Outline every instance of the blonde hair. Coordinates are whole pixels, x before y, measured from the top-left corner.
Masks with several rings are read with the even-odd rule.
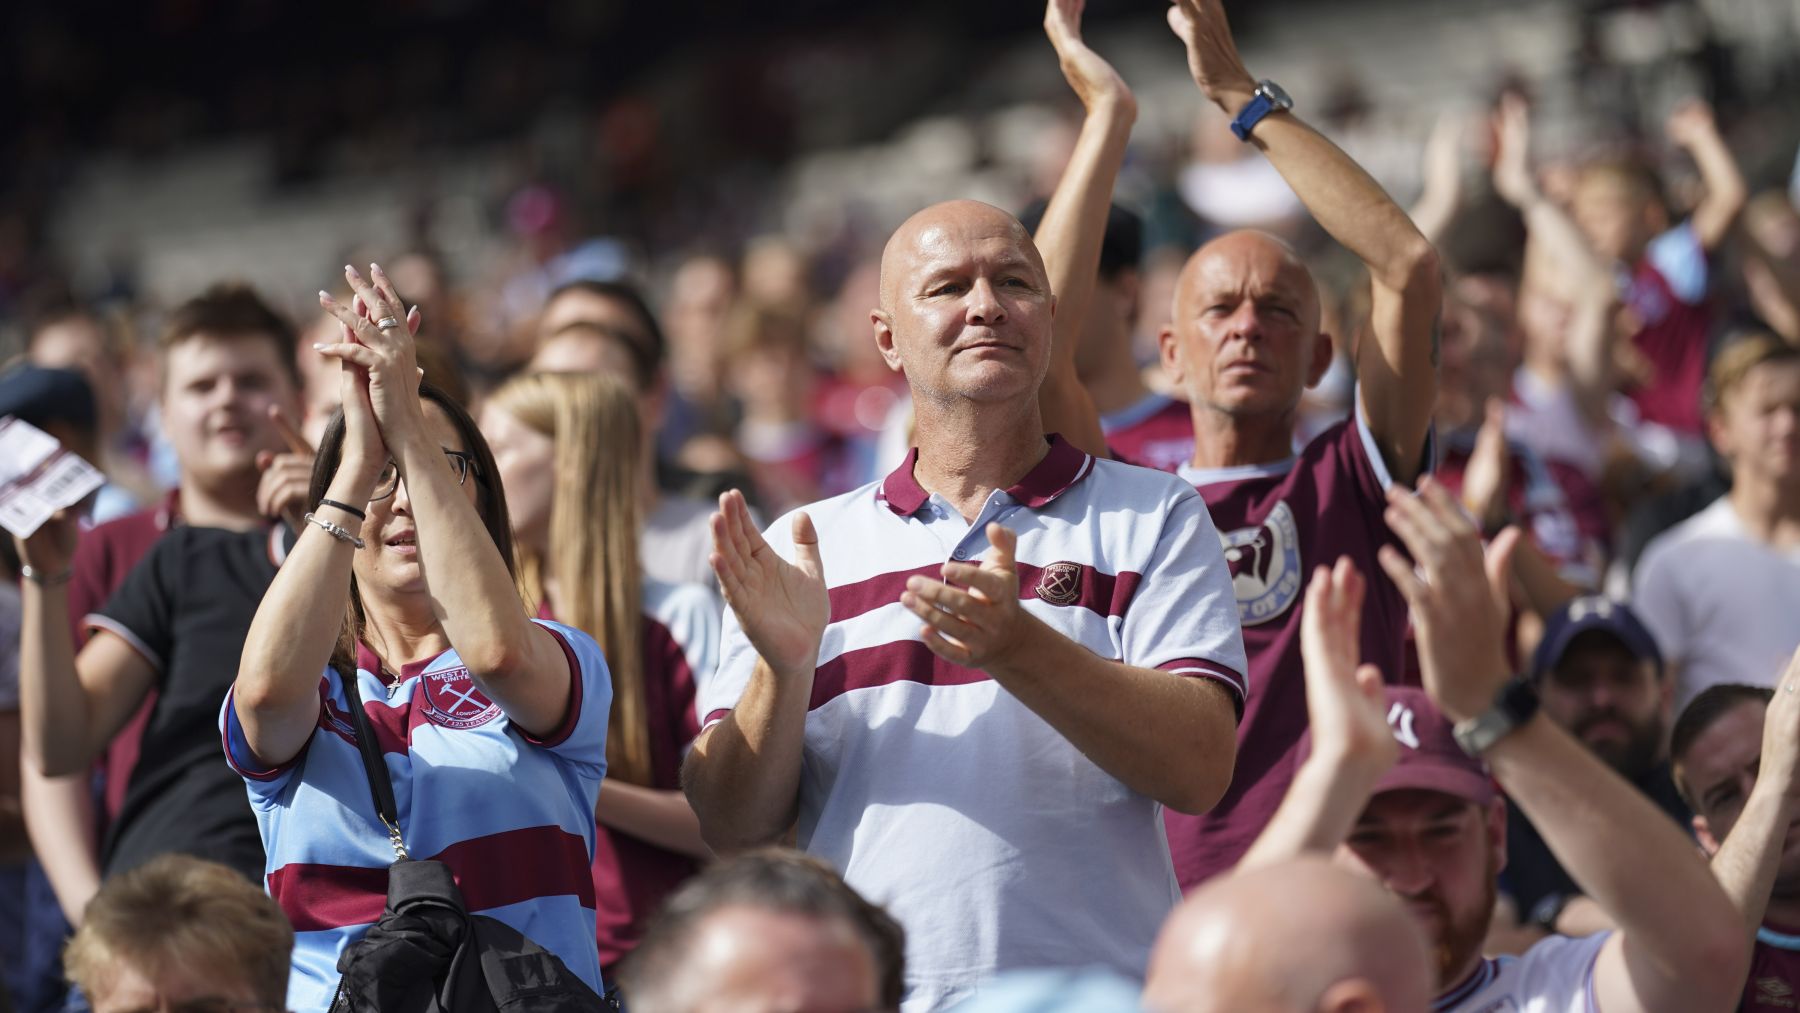
[[[556,618],[595,636],[607,658],[614,688],[606,745],[608,774],[630,783],[649,786],[653,779],[642,645],[642,582],[639,548],[642,436],[634,391],[620,379],[605,374],[541,373],[514,378],[491,395],[491,404],[554,441],[552,499],[547,560],[518,545],[520,591],[533,608],[544,601],[545,578],[553,578],[557,587]]]
[[[284,1009],[294,934],[282,911],[269,896],[231,868],[187,855],[165,854],[131,871],[109,878],[87,906],[80,926],[62,951],[67,977],[91,998],[108,990],[121,965],[131,965],[148,977],[164,967],[231,977],[253,989],[259,1001]]]
[[[1722,411],[1726,400],[1756,367],[1769,363],[1782,363],[1800,361],[1800,349],[1788,344],[1772,334],[1761,331],[1751,331],[1730,341],[1717,354],[1710,368],[1703,392],[1704,401],[1709,411],[1715,413]]]

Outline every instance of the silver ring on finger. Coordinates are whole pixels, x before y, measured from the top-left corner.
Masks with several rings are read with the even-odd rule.
[[[401,326],[401,321],[395,317],[387,316],[376,321],[376,325],[378,329],[384,332]]]

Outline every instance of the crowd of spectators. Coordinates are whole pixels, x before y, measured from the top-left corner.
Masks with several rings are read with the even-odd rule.
[[[1191,151],[1133,134],[1152,100],[1084,36],[1081,0],[1050,0],[1043,23],[1075,111],[1049,124],[1007,207],[951,198],[892,222],[856,210],[781,230],[775,181],[832,103],[792,104],[817,36],[717,75],[707,107],[731,124],[697,147],[641,96],[606,96],[569,59],[643,14],[552,5],[525,27],[564,36],[541,63],[504,32],[452,69],[464,21],[438,10],[431,33],[323,90],[248,69],[233,101],[143,97],[94,130],[86,64],[25,66],[29,85],[64,89],[67,122],[22,112],[0,217],[1,414],[32,423],[99,467],[105,486],[0,556],[0,1010],[321,1009],[395,905],[384,870],[398,853],[445,864],[468,908],[526,934],[585,984],[640,1011],[1434,1009],[1776,1010],[1800,990],[1800,860],[1787,855],[1800,775],[1800,130],[1800,79],[1737,73],[1709,6],[1582,7],[1584,107],[1518,76],[1473,84],[1479,107],[1448,103],[1419,143],[1396,145],[1367,94],[1288,94],[1246,69],[1218,0],[1169,7],[1170,54],[1187,62]],[[443,249],[429,202],[341,240],[348,262],[308,308],[230,276],[168,301],[143,289],[129,252],[98,274],[59,262],[46,243],[56,178],[19,169],[277,124],[278,186],[331,174],[309,155],[327,140],[351,177],[412,148],[508,143],[511,110],[593,102],[589,179],[546,164],[519,167],[484,257]],[[1621,18],[1689,40],[1656,63],[1682,94],[1619,62]],[[467,115],[373,116],[365,92],[417,111],[462,94]],[[179,33],[182,4],[140,9],[144,30]],[[908,75],[902,93],[954,86],[941,67]],[[27,34],[68,49],[55,17]]]

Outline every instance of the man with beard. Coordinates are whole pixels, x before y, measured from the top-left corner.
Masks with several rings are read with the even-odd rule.
[[[1684,828],[1692,817],[1674,784],[1663,750],[1673,694],[1652,636],[1629,607],[1600,596],[1583,596],[1570,601],[1549,618],[1530,667],[1546,714]],[[1596,904],[1581,895],[1575,883],[1519,808],[1508,802],[1507,867],[1501,884],[1521,921],[1545,933],[1584,934],[1612,927]]]
[[[1532,679],[1512,676],[1505,654],[1505,608],[1518,529],[1502,531],[1485,558],[1479,533],[1443,487],[1427,479],[1418,494],[1391,492],[1385,518],[1412,556],[1385,546],[1379,563],[1409,604],[1417,635],[1425,691],[1389,686],[1387,718],[1401,758],[1370,792],[1355,765],[1345,763],[1342,783],[1291,796],[1282,804],[1282,820],[1294,820],[1290,805],[1305,805],[1316,832],[1295,834],[1293,850],[1334,849],[1336,862],[1376,877],[1423,921],[1437,958],[1437,1011],[1551,1010],[1662,1011],[1673,1013],[1724,1008],[1741,987],[1748,955],[1738,914],[1681,833],[1550,717],[1542,713]],[[1556,858],[1619,928],[1583,938],[1551,935],[1516,958],[1484,959],[1481,948],[1496,902],[1495,877],[1506,864],[1506,810],[1494,782],[1533,820]],[[1350,797],[1369,799],[1345,838],[1333,822]]]
[[[1798,652],[1783,674],[1776,690],[1737,684],[1719,684],[1702,691],[1682,713],[1673,730],[1671,750],[1677,784],[1694,810],[1693,826],[1704,850],[1711,855],[1713,872],[1742,915],[1744,932],[1753,940],[1751,968],[1738,1009],[1750,1013],[1794,1009],[1800,985],[1800,837],[1792,828],[1800,816],[1800,656]]]

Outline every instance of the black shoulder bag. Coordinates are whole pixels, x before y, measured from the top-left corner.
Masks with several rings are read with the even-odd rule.
[[[397,859],[390,867],[386,909],[364,937],[341,952],[337,966],[342,976],[329,1013],[608,1013],[620,1007],[612,997],[602,998],[566,966],[561,959],[515,929],[494,918],[470,914],[447,864],[411,859],[399,829],[396,802],[388,770],[363,708],[355,673],[340,672],[376,811],[390,838]]]

